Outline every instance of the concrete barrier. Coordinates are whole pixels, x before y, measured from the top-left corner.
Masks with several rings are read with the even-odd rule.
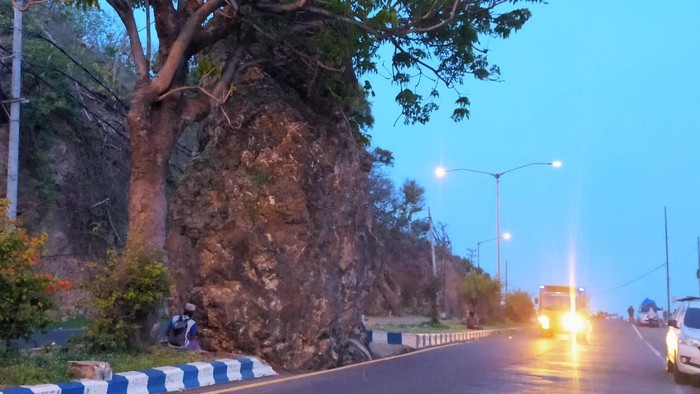
[[[441,345],[449,343],[474,340],[487,337],[492,335],[507,332],[515,329],[493,329],[491,330],[474,330],[461,332],[441,333],[399,333],[373,330],[368,332],[368,338],[370,342],[387,344],[402,345],[417,349],[428,347]]]
[[[108,381],[82,380],[59,384],[47,384],[28,386],[23,386],[1,389],[0,394],[155,394],[207,386],[219,383],[244,380],[267,376],[273,376],[277,373],[269,366],[264,364],[258,359],[254,357],[232,359],[223,359],[210,362],[199,362],[184,364],[172,367],[167,366],[139,371],[134,371],[114,374],[112,379]]]

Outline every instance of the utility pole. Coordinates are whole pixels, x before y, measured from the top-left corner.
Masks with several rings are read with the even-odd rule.
[[[665,240],[666,262],[666,273],[667,295],[667,313],[669,317],[671,312],[670,307],[670,281],[669,268],[668,245],[667,217],[666,206],[664,208],[664,214],[665,236]]]
[[[433,273],[433,286],[434,294],[432,294],[433,299],[433,303],[432,320],[435,324],[439,322],[439,295],[438,297],[439,290],[438,283],[436,262],[435,255],[435,243],[434,239],[432,217],[430,212],[430,208],[428,208],[429,222],[429,233],[431,248],[432,271]]]
[[[508,262],[506,259],[505,264],[505,293],[507,296],[508,290]]]
[[[698,269],[696,275],[698,277],[699,283],[699,290],[700,288],[700,237],[697,238],[698,254]],[[699,291],[699,295],[700,297],[700,293]]]
[[[11,92],[11,106],[9,126],[8,160],[7,171],[7,186],[6,194],[9,204],[7,215],[10,220],[15,220],[17,216],[17,207],[18,169],[20,112],[21,96],[21,77],[22,55],[22,29],[23,23],[22,19],[25,6],[25,0],[13,0],[14,21],[13,28],[13,52],[12,69]]]
[[[437,272],[435,256],[433,228],[432,219],[430,211],[430,208],[428,208],[429,220],[429,233],[431,245],[432,268],[433,278],[437,278]]]

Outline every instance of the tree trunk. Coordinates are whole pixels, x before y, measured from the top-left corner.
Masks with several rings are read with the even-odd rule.
[[[142,244],[145,248],[165,252],[167,205],[165,184],[168,171],[168,164],[171,153],[177,139],[179,128],[179,118],[177,114],[178,99],[174,98],[154,103],[145,92],[139,92],[137,87],[132,101],[128,119],[132,166],[129,184],[129,224],[127,245]]]

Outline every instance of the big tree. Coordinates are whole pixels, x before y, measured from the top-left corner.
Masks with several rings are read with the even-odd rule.
[[[376,72],[383,56],[390,67],[387,71],[396,87],[396,99],[406,123],[427,122],[438,107],[434,101],[439,88],[456,89],[469,75],[481,80],[498,78],[499,69],[488,62],[486,48],[480,47],[479,39],[487,36],[506,38],[525,23],[531,15],[527,9],[515,8],[516,3],[540,2],[536,0],[248,0],[106,0],[114,9],[123,23],[130,41],[131,56],[137,76],[127,120],[132,156],[129,196],[129,243],[144,241],[146,247],[164,250],[167,212],[165,185],[169,158],[180,134],[187,125],[202,120],[235,92],[236,80],[249,66],[256,65],[271,73],[302,81],[305,97],[335,101],[348,112],[348,119],[358,126],[367,125],[361,118],[351,116],[354,99],[372,93],[370,82],[358,85],[356,77]],[[152,15],[158,42],[158,51],[151,60],[150,51],[144,49],[135,18],[134,9],[145,9],[149,24]],[[468,116],[469,98],[458,94],[452,117],[458,121]],[[217,60],[209,59],[210,50],[219,43]],[[81,0],[79,4],[96,6],[96,0]]]

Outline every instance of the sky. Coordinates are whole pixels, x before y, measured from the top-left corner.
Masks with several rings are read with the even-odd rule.
[[[700,1],[594,0],[586,1],[551,1],[545,5],[527,5],[534,14],[522,29],[506,40],[483,38],[481,45],[489,49],[489,60],[501,68],[501,82],[468,80],[458,89],[471,98],[470,119],[455,124],[449,117],[455,97],[442,88],[441,109],[427,125],[403,125],[394,97],[397,91],[381,76],[370,77],[378,95],[372,99],[375,120],[371,145],[394,152],[395,165],[386,170],[397,186],[412,178],[425,188],[426,203],[435,222],[446,223],[454,254],[467,257],[480,241],[496,238],[496,183],[492,176],[464,171],[449,172],[443,179],[435,176],[435,168],[463,168],[496,173],[534,162],[562,161],[561,169],[538,164],[510,172],[500,178],[500,230],[512,234],[512,239],[501,242],[501,275],[508,264],[508,290],[519,289],[535,296],[540,284],[574,283],[587,289],[593,310],[626,315],[627,306],[637,307],[647,297],[667,309],[665,209],[668,233],[668,261],[671,298],[700,294],[700,284],[697,277],[700,228],[700,153],[700,95],[700,30],[696,17],[700,12]],[[497,269],[496,241],[481,243],[479,265],[495,278]]]

